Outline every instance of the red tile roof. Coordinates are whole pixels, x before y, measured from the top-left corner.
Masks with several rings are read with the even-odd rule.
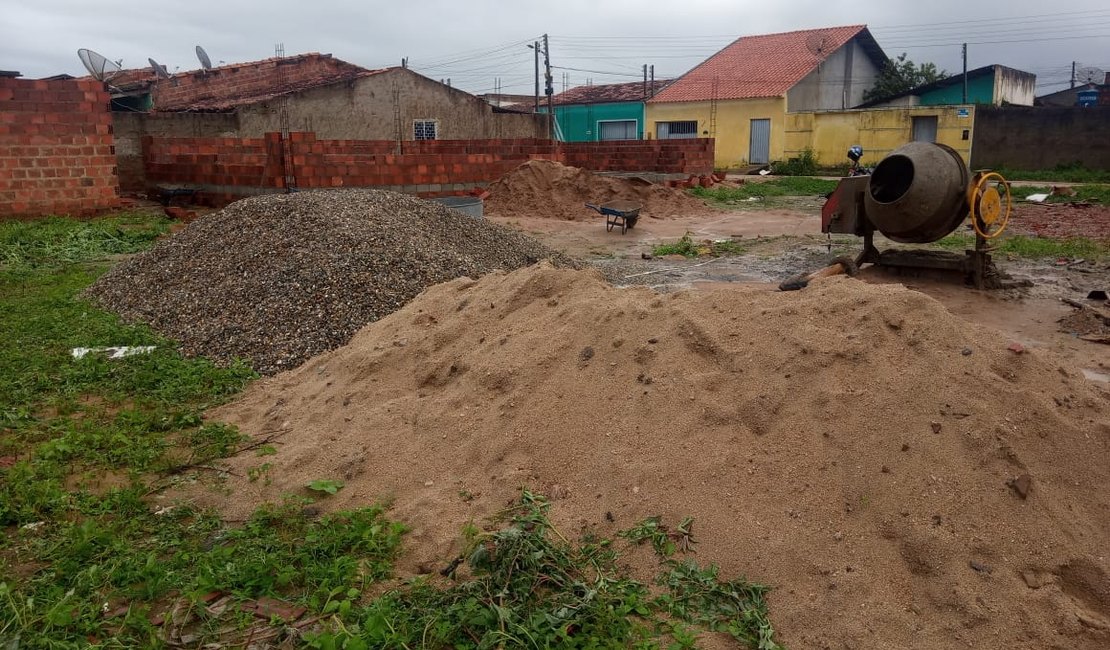
[[[152,92],[155,111],[180,112],[228,112],[238,107],[268,100],[283,95],[378,74],[389,69],[369,70],[333,57],[329,54],[309,53],[281,58],[272,58],[254,62],[232,64],[206,70],[197,70],[176,74],[170,79],[158,80],[153,83]]]
[[[873,58],[885,58],[865,25],[856,25],[764,35],[741,37],[685,74],[649,101],[662,102],[706,101],[713,98],[716,83],[716,98],[720,100],[777,97],[781,96],[817,67],[820,62],[857,36],[861,35]]]
[[[642,80],[627,83],[579,86],[553,96],[553,105],[588,104],[614,102],[645,101],[645,85]],[[656,79],[653,84],[656,93],[673,81]],[[647,85],[650,93],[651,82],[649,81]]]

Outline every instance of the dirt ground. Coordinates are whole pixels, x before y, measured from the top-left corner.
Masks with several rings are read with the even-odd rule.
[[[754,284],[776,283],[799,273],[826,265],[835,255],[854,252],[859,243],[853,237],[838,237],[831,241],[820,233],[820,201],[795,196],[790,207],[759,210],[709,211],[668,219],[643,219],[628,233],[606,232],[603,217],[570,221],[537,217],[489,218],[521,229],[555,249],[586,260],[598,267],[616,285],[646,285],[658,289],[750,287]],[[1061,332],[1057,321],[1076,311],[1061,299],[1082,300],[1090,290],[1110,288],[1110,265],[1086,263],[1073,266],[1057,265],[1055,260],[1036,261],[1016,259],[997,259],[1001,269],[1016,280],[1029,280],[1033,287],[1000,291],[977,291],[946,278],[901,276],[879,269],[865,269],[860,278],[873,283],[900,283],[933,297],[962,319],[999,330],[1003,335],[1030,347],[1053,349],[1071,361],[1092,381],[1110,382],[1110,345],[1084,341],[1071,333]],[[1019,233],[1066,236],[1092,235],[1090,220],[1103,221],[1110,209],[1025,206],[1015,213],[1014,226]],[[688,232],[694,240],[736,239],[747,248],[743,255],[714,258],[642,259],[659,243],[672,243]],[[1080,212],[1084,219],[1068,229],[1060,211]]]

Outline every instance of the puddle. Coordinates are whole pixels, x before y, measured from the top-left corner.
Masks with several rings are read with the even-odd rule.
[[[1085,377],[1090,380],[1106,383],[1110,383],[1110,374],[1108,374],[1087,369],[1082,369],[1082,372]]]

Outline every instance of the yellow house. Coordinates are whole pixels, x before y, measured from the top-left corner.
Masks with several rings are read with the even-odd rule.
[[[846,110],[863,102],[863,93],[872,87],[887,58],[865,25],[855,25],[739,38],[671,84],[645,104],[645,138],[715,137],[716,167],[733,168],[785,159],[787,152],[788,112]]]

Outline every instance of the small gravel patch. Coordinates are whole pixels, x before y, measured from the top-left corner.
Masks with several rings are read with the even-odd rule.
[[[574,261],[516,230],[467,216],[439,204],[393,192],[374,190],[328,190],[256,197],[242,200],[195,222],[156,247],[116,266],[86,291],[95,303],[120,314],[126,320],[146,323],[164,335],[179,341],[185,354],[205,356],[224,364],[241,357],[264,375],[290,369],[316,354],[344,345],[358,329],[400,308],[429,286],[463,276],[475,278],[498,269],[509,271],[550,258],[557,266],[574,266]]]

